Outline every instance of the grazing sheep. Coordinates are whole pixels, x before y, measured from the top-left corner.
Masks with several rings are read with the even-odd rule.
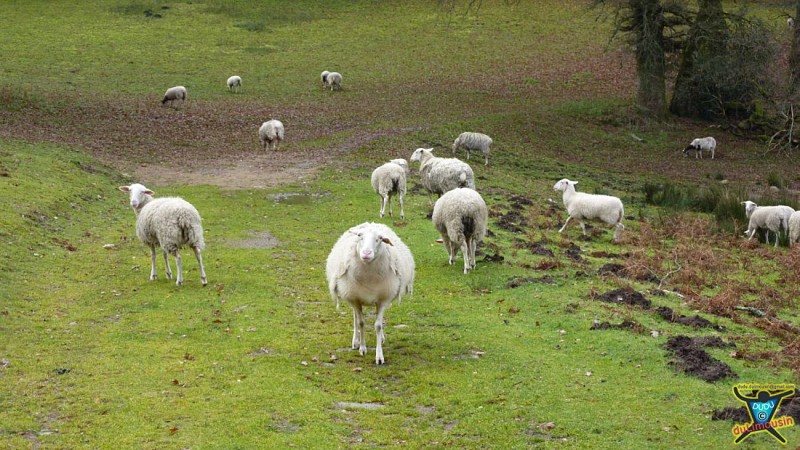
[[[180,100],[182,105],[184,104],[187,98],[187,89],[183,86],[176,86],[168,89],[165,93],[163,98],[161,102],[162,105],[169,101],[170,102],[170,106],[174,106],[174,101]]]
[[[381,197],[380,218],[384,217],[386,205],[389,204],[389,215],[393,216],[391,201],[392,195],[397,195],[400,206],[400,217],[404,221],[404,210],[403,205],[406,192],[406,169],[402,166],[393,162],[389,162],[377,168],[372,172],[371,179],[371,183],[374,190]]]
[[[617,242],[620,234],[624,228],[622,222],[624,215],[624,210],[622,202],[618,197],[603,195],[576,192],[574,186],[578,182],[563,179],[554,184],[554,190],[563,191],[563,201],[569,216],[559,231],[560,234],[566,227],[571,218],[577,219],[580,224],[583,234],[586,235],[584,219],[599,219],[608,224],[616,226],[612,241]]]
[[[376,364],[385,363],[382,346],[385,339],[383,315],[394,299],[400,301],[404,294],[412,295],[415,272],[414,259],[409,249],[391,229],[385,225],[374,223],[363,223],[343,233],[331,250],[326,263],[326,276],[331,296],[336,302],[338,307],[341,298],[352,305],[354,324],[353,328],[352,349],[358,348],[361,355],[366,354],[367,349],[364,328],[363,306],[375,306],[377,311],[375,326],[377,344],[375,360]]]
[[[457,188],[444,193],[437,201],[433,209],[432,222],[441,235],[443,241],[449,256],[449,265],[454,264],[459,248],[461,248],[464,260],[464,275],[476,267],[475,255],[478,243],[482,241],[486,234],[488,223],[488,209],[480,194],[470,188]]]
[[[775,232],[775,242],[774,246],[777,247],[781,229],[785,230],[789,230],[789,221],[793,213],[795,212],[793,208],[784,205],[772,206],[759,206],[751,201],[741,202],[745,207],[746,216],[749,220],[748,228],[744,233],[748,238],[748,240],[752,239],[756,232],[760,228],[766,230],[766,241],[769,245],[769,231]]]
[[[229,89],[229,91],[236,92],[238,93],[242,85],[242,81],[241,77],[235,75],[230,77],[227,80],[227,85]]]
[[[342,77],[341,73],[335,72],[329,72],[325,78],[327,83],[330,87],[332,91],[341,89]]]
[[[139,184],[133,184],[129,186],[119,186],[120,191],[130,194],[130,204],[136,215],[136,234],[140,241],[151,248],[151,267],[150,280],[156,280],[156,245],[160,246],[163,252],[166,269],[167,278],[172,280],[172,273],[169,262],[168,254],[173,254],[176,260],[177,276],[176,285],[181,286],[183,282],[182,260],[178,250],[184,246],[189,246],[194,252],[199,265],[201,280],[203,287],[208,283],[201,254],[201,250],[205,247],[200,215],[193,205],[178,197],[170,197],[153,199],[154,192]]]
[[[429,193],[429,203],[433,206],[432,194],[435,193],[439,196],[455,188],[466,187],[475,190],[474,174],[470,166],[462,161],[454,158],[441,158],[437,157],[432,154],[432,148],[427,149],[421,148],[417,148],[409,160],[421,162],[419,171],[422,184]]]
[[[323,89],[329,87],[328,81],[327,78],[330,73],[330,72],[326,70],[327,71],[323,71],[320,75],[321,80]]]
[[[273,119],[263,123],[259,129],[259,139],[265,151],[270,150],[277,151],[279,143],[284,139],[284,126],[280,121]]]
[[[464,132],[456,138],[452,147],[454,155],[459,148],[464,148],[466,151],[467,159],[470,159],[470,150],[480,150],[485,158],[485,166],[488,166],[488,159],[490,151],[490,147],[493,141],[490,137],[482,133],[470,132]]]
[[[711,153],[711,158],[714,159],[716,144],[716,140],[712,137],[706,137],[704,138],[697,138],[692,141],[683,151],[685,157],[688,156],[689,152],[694,151],[696,160],[698,158],[702,159],[702,152],[706,151]]]

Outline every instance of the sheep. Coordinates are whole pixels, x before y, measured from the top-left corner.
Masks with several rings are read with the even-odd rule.
[[[184,104],[187,98],[187,89],[183,86],[175,86],[168,89],[165,93],[161,103],[163,106],[166,102],[170,101],[170,106],[174,106],[174,102],[177,100],[180,100],[182,106]]]
[[[325,78],[325,80],[332,91],[341,89],[342,75],[337,72],[329,72]]]
[[[393,159],[388,162],[394,163],[402,167],[403,168],[406,175],[407,177],[410,173],[410,171],[408,163],[405,159],[401,158],[396,158],[398,159]]]
[[[466,187],[475,190],[474,174],[470,166],[466,163],[455,158],[440,158],[433,155],[432,152],[433,148],[418,148],[413,152],[410,161],[420,161],[420,167],[419,171],[422,184],[429,193],[429,203],[433,206],[432,195],[435,192],[439,197],[446,192],[459,187]]]
[[[788,28],[793,29],[794,27],[794,20],[792,17],[788,17],[787,20],[787,24]]]
[[[800,211],[796,211],[791,214],[788,220],[788,224],[789,246],[792,247],[800,238]]]
[[[490,137],[482,133],[470,132],[463,132],[455,140],[452,147],[454,155],[459,148],[462,147],[466,150],[467,159],[470,159],[470,150],[479,150],[482,152],[485,159],[485,166],[488,166],[488,159],[490,151],[490,147],[493,141]]]
[[[229,91],[236,92],[238,93],[242,85],[242,81],[241,77],[235,75],[230,77],[227,80],[227,85],[229,89]]]
[[[201,218],[195,207],[188,202],[178,197],[153,198],[154,192],[140,184],[133,184],[129,186],[120,186],[119,190],[130,194],[130,205],[136,214],[136,233],[139,240],[144,244],[150,247],[151,255],[151,265],[150,280],[157,280],[156,265],[156,244],[163,250],[167,278],[172,280],[172,273],[169,262],[168,254],[173,254],[176,260],[177,276],[176,285],[181,286],[183,282],[182,260],[178,250],[184,246],[188,246],[193,250],[199,265],[202,286],[207,286],[207,279],[203,263],[201,252],[205,247]]]
[[[393,216],[391,201],[391,197],[396,194],[398,198],[400,206],[400,216],[402,221],[405,218],[403,205],[406,192],[406,168],[394,162],[389,162],[377,168],[372,172],[371,179],[371,183],[374,190],[381,197],[380,218],[384,217],[386,205],[389,204],[389,215]]]
[[[325,70],[320,75],[321,80],[323,89],[327,88],[329,86],[328,83],[327,77],[330,73],[329,71]]]
[[[262,124],[258,132],[260,141],[265,151],[270,150],[277,151],[279,143],[284,139],[284,126],[279,120],[273,119]]]
[[[697,138],[692,141],[683,151],[684,157],[688,156],[690,151],[694,151],[696,160],[698,158],[702,159],[702,152],[707,151],[711,153],[711,158],[714,159],[715,154],[716,140],[712,137],[706,137],[704,138]]]
[[[459,248],[461,248],[464,260],[464,274],[467,274],[476,267],[475,253],[478,245],[486,235],[488,223],[488,210],[486,204],[478,192],[468,188],[456,188],[445,193],[439,198],[434,206],[432,217],[432,221],[435,227],[440,233],[449,257],[449,265],[454,264]]]
[[[746,216],[749,220],[748,228],[744,233],[748,238],[748,240],[752,239],[758,229],[761,228],[766,230],[766,241],[769,245],[769,231],[775,232],[775,242],[774,246],[777,247],[781,229],[785,230],[789,230],[789,222],[791,215],[795,212],[793,208],[784,205],[770,206],[759,206],[755,203],[749,200],[740,203],[745,207]]]
[[[409,249],[388,226],[376,223],[363,223],[344,232],[334,245],[327,259],[326,266],[326,276],[331,297],[336,301],[337,309],[341,300],[347,301],[353,307],[353,329],[352,348],[357,349],[362,357],[367,351],[364,324],[363,306],[376,306],[377,316],[374,324],[377,342],[375,359],[376,365],[385,363],[382,347],[385,338],[383,317],[386,310],[396,298],[400,303],[403,295],[412,295],[415,272],[414,259]]]
[[[563,192],[563,201],[569,216],[559,231],[561,234],[571,219],[575,218],[579,221],[584,237],[586,233],[584,219],[599,219],[608,224],[616,226],[612,241],[617,242],[620,234],[624,229],[622,222],[624,215],[623,202],[617,197],[605,195],[591,194],[575,191],[575,185],[579,182],[563,179],[554,184],[554,190]]]

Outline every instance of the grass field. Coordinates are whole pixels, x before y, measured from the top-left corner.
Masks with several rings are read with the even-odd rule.
[[[243,448],[433,447],[732,448],[732,420],[711,420],[716,411],[743,405],[731,393],[735,383],[796,383],[799,375],[798,250],[743,241],[740,231],[719,231],[711,215],[656,207],[644,202],[644,184],[664,182],[705,190],[725,179],[730,192],[769,200],[768,180],[781,180],[786,188],[777,196],[796,200],[797,170],[790,157],[763,155],[764,143],[738,138],[703,123],[642,121],[630,113],[635,84],[630,54],[608,41],[610,28],[585,1],[483,2],[480,10],[449,12],[432,1],[273,2],[53,1],[16,1],[1,8],[0,152],[0,448]],[[408,158],[416,147],[431,147],[445,157],[454,138],[464,130],[484,131],[495,139],[489,166],[472,156],[477,187],[490,208],[490,231],[473,272],[463,276],[460,260],[451,267],[428,217],[430,208],[413,164],[403,221],[378,216],[379,200],[368,183],[371,170],[390,158]],[[328,293],[323,264],[334,242],[349,226],[374,220],[391,225],[413,252],[417,267],[414,295],[388,309],[384,367],[374,365],[374,331],[367,326],[370,351],[363,357],[349,348],[353,315],[346,304],[337,310]],[[208,286],[202,288],[192,252],[183,251],[185,284],[179,288],[164,278],[160,260],[158,281],[148,281],[149,251],[135,238],[134,214],[118,185],[143,182],[160,196],[182,196],[204,216]],[[611,244],[611,231],[596,225],[585,239],[576,225],[557,233],[567,215],[552,184],[563,177],[580,181],[579,190],[617,195],[626,203],[626,230],[621,244]],[[683,373],[663,345],[678,336],[717,337],[736,346],[706,349],[738,375],[711,382]],[[256,131],[270,116],[283,120],[288,134],[278,153],[260,151]],[[679,152],[691,138],[709,133],[718,138],[718,159],[684,159]],[[187,105],[172,109],[158,105],[166,88],[180,83],[190,90]],[[652,306],[607,302],[609,291],[641,292]],[[325,69],[343,73],[343,91],[322,91],[318,74]],[[714,327],[692,327],[673,320],[679,315],[707,318]],[[241,94],[228,93],[224,81],[235,72],[245,80]],[[800,445],[800,432],[794,427],[780,430],[791,446]],[[748,446],[775,444],[763,432],[746,440]],[[755,12],[770,18],[784,12],[771,5]],[[756,318],[736,306],[760,309],[768,316]]]

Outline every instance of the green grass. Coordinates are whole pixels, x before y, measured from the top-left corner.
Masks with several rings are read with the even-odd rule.
[[[754,163],[762,177],[789,180],[786,161],[763,160],[752,143],[724,136],[719,167],[679,157],[686,136],[702,132],[698,125],[640,123],[625,112],[630,95],[609,80],[630,76],[616,72],[618,61],[593,65],[575,54],[603,60],[607,25],[597,24],[583,2],[485,3],[477,14],[446,13],[433,2],[335,2],[324,11],[315,2],[295,2],[275,14],[275,2],[213,2],[110,1],[105,3],[65,2],[63,8],[42,8],[39,2],[18,2],[0,9],[0,51],[15,63],[3,66],[0,101],[0,161],[0,446],[8,448],[221,448],[443,447],[720,448],[732,445],[731,421],[710,421],[712,410],[739,405],[730,392],[735,382],[797,382],[785,339],[743,314],[701,314],[729,331],[697,330],[665,321],[651,311],[603,303],[596,295],[626,285],[647,293],[658,283],[596,273],[606,263],[620,263],[664,277],[663,288],[688,295],[646,296],[687,316],[712,307],[722,312],[729,296],[798,326],[791,250],[742,245],[737,236],[712,231],[710,214],[677,212],[645,203],[642,186],[652,181],[708,181],[708,173],[738,174]],[[320,148],[345,149],[317,177],[275,188],[231,190],[209,185],[151,184],[103,161],[149,161],[151,167],[175,162],[159,152],[236,159],[239,129],[230,128],[231,139],[211,142],[214,127],[146,146],[124,134],[105,136],[96,128],[127,121],[138,110],[149,122],[129,135],[149,137],[152,128],[213,117],[217,106],[229,111],[239,105],[268,104],[261,113],[284,112],[296,133],[281,152],[287,159]],[[467,128],[485,131],[496,139],[489,167],[472,158],[478,186],[492,213],[484,254],[498,253],[505,259],[491,263],[479,256],[477,269],[466,277],[458,263],[451,267],[429,220],[427,195],[408,193],[405,223],[378,217],[379,198],[369,188],[369,171],[388,157],[408,157],[415,147],[432,145],[445,155],[454,135]],[[323,263],[337,237],[351,226],[366,221],[390,223],[413,252],[417,266],[415,293],[387,311],[386,366],[375,366],[373,349],[364,357],[349,349],[353,316],[347,304],[337,311],[327,291]],[[134,216],[118,186],[142,180],[160,196],[180,195],[194,204],[204,217],[208,287],[202,288],[192,252],[183,251],[185,286],[167,281],[159,258],[159,280],[148,281],[149,252],[135,239]],[[624,244],[610,244],[611,231],[598,225],[583,239],[577,224],[557,233],[566,216],[552,183],[563,177],[579,180],[581,190],[622,196],[627,212]],[[679,334],[718,335],[752,358],[732,357],[729,349],[710,351],[740,376],[711,384],[673,370],[662,344]],[[145,107],[175,83],[189,86],[190,102],[185,111],[153,110]],[[318,72],[343,67],[345,90],[332,96],[319,90]],[[594,320],[616,322],[638,321],[641,330],[589,330]],[[229,95],[223,82],[234,71],[245,78],[242,95]],[[524,232],[514,234],[499,225],[508,213],[518,212]],[[104,114],[102,104],[118,91],[120,107]],[[508,287],[514,277],[551,280]],[[534,254],[527,244],[541,244],[554,256]],[[795,427],[782,433],[795,445],[800,437]],[[577,262],[567,253],[574,244],[583,251]],[[62,111],[90,111],[77,121]],[[62,136],[85,145],[52,144]],[[769,436],[753,436],[754,444],[769,442]],[[22,118],[42,119],[29,129]],[[375,347],[371,324],[367,342]],[[732,193],[753,188],[742,183]]]

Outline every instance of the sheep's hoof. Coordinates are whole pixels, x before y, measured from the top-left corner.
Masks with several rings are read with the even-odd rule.
[[[180,280],[176,282],[176,286],[182,286],[183,283],[182,280]]]
[[[362,357],[363,356],[367,353],[367,347],[365,346],[360,346],[359,349],[359,353]]]
[[[157,275],[154,274],[149,277],[150,282],[151,281],[153,281],[157,280]]]
[[[385,364],[385,360],[382,358],[380,358],[376,357],[376,363],[377,365],[381,365]]]
[[[202,278],[201,279],[202,286],[206,286],[207,284],[207,278],[204,277]]]

